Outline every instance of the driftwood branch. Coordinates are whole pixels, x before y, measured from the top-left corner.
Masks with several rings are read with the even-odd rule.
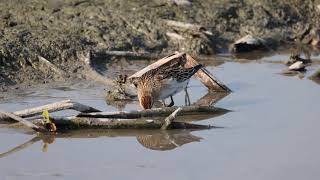
[[[142,110],[135,110],[127,112],[128,111],[116,112],[106,112],[86,113],[81,113],[76,117],[105,118],[109,118],[130,119],[134,119],[146,117],[150,118],[151,117],[160,117],[167,116],[174,112],[178,107],[167,107],[163,108],[158,108]],[[203,113],[220,114],[224,114],[230,111],[225,109],[216,107],[196,106],[184,106],[186,107],[181,107],[181,114],[186,115],[199,114]]]
[[[31,117],[36,115],[40,115],[44,110],[48,110],[49,112],[53,112],[68,109],[73,109],[80,112],[99,112],[101,111],[92,107],[75,102],[69,99],[70,100],[66,100],[49,104],[37,107],[13,112],[14,115],[22,117]],[[0,114],[0,120],[8,120],[9,116],[6,116],[6,114],[2,114],[1,116]]]
[[[232,92],[227,86],[220,81],[212,74],[205,68],[201,68],[195,75],[197,78],[198,79],[209,89],[214,91],[225,92]],[[192,67],[199,64],[194,58],[187,54],[186,56],[187,60],[186,63],[186,67]]]
[[[95,113],[82,113],[79,117],[75,116],[69,117],[50,117],[50,118],[57,128],[57,131],[73,130],[82,129],[159,129],[164,126],[165,120],[161,117],[169,115],[177,109],[176,107],[171,107],[169,108],[163,108],[139,111],[121,112],[117,112],[111,113],[107,112]],[[188,107],[181,107],[181,116],[177,117],[175,121],[171,122],[170,129],[207,129],[212,127],[212,126],[193,124],[186,122],[193,121],[198,121],[198,120],[211,118],[222,115],[230,111],[225,109],[220,108],[208,107],[190,106]],[[31,122],[39,126],[43,124],[43,119],[38,119]],[[19,124],[11,124],[10,127],[13,128],[20,128],[22,124],[18,123]],[[143,118],[145,117],[151,117],[149,118]]]
[[[182,59],[185,55],[185,53],[175,53],[177,54],[170,55],[163,58],[151,64],[139,71],[130,76],[129,79],[133,77],[139,77],[146,73],[147,72],[153,69],[155,69],[161,66],[164,66],[174,62],[180,61],[180,59],[178,58],[182,57]]]
[[[70,100],[66,100],[49,104],[37,107],[14,112],[15,115],[23,117],[30,117],[32,116],[41,114],[44,110],[48,110],[49,112],[53,112],[68,109],[73,109],[80,112],[101,112],[101,111],[92,107],[75,102],[69,99]]]
[[[164,123],[162,127],[160,128],[163,130],[169,129],[168,128],[176,117],[177,115],[182,109],[180,106],[178,109],[177,109],[164,120]]]
[[[69,119],[61,118],[52,118],[57,128],[57,131],[73,130],[82,129],[160,129],[164,125],[165,121],[163,120],[138,119],[125,119],[103,118],[80,117],[67,118]],[[208,129],[212,127],[209,125],[201,125],[193,124],[185,122],[172,122],[170,126],[171,129]],[[33,123],[41,125],[41,120],[34,120]]]
[[[2,114],[8,117],[9,117],[14,120],[21,123],[26,126],[38,132],[47,132],[47,130],[40,126],[36,125],[31,122],[24,119],[14,114],[7,112],[0,112],[0,114]]]

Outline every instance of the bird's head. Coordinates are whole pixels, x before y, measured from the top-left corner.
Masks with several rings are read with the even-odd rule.
[[[152,87],[148,86],[148,84],[144,84],[142,83],[138,85],[137,88],[138,97],[140,105],[143,109],[151,109],[153,105],[154,102],[153,99]]]
[[[140,105],[143,109],[151,109],[154,103],[153,90],[152,82],[148,79],[140,78],[131,78],[130,81],[137,89],[137,92]]]
[[[153,97],[149,94],[141,94],[143,95],[138,95],[140,106],[144,109],[151,109],[153,105]]]

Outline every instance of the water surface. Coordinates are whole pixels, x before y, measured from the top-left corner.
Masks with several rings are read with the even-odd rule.
[[[66,179],[70,180],[87,179],[184,179],[280,179],[320,179],[320,158],[318,154],[320,150],[319,112],[320,102],[320,85],[306,78],[320,66],[318,62],[307,68],[305,77],[298,76],[290,77],[279,74],[286,66],[280,63],[272,63],[272,61],[285,61],[288,57],[288,53],[276,53],[258,60],[249,61],[245,63],[236,61],[230,56],[220,57],[221,63],[217,66],[208,65],[208,69],[235,92],[217,102],[216,106],[233,110],[225,115],[197,122],[203,124],[209,124],[221,127],[209,130],[195,131],[178,130],[165,132],[161,131],[132,130],[78,131],[54,138],[33,138],[37,136],[24,130],[0,128],[0,152],[5,152],[27,141],[26,147],[0,157],[0,179],[40,179]],[[73,85],[61,85],[54,88],[38,90],[29,90],[19,95],[8,98],[0,102],[0,109],[11,111],[31,107],[69,98],[105,110],[117,110],[113,106],[107,105],[103,97],[103,86],[92,83],[77,83]],[[193,103],[208,92],[197,80],[191,80],[189,91]],[[184,105],[184,92],[175,97],[177,105]],[[136,102],[127,105],[125,109],[137,109]],[[313,56],[314,60],[319,61],[319,56]],[[212,64],[209,59],[203,64]],[[70,110],[70,114],[76,113]]]

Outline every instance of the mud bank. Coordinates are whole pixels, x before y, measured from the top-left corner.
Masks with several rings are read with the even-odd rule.
[[[229,44],[235,40],[245,35],[250,34],[263,38],[268,39],[273,48],[282,43],[298,40],[303,41],[313,28],[319,27],[320,0],[306,1],[290,0],[286,2],[279,2],[268,0],[218,1],[192,1],[180,5],[177,1],[163,0],[122,1],[100,0],[29,0],[25,1],[13,0],[0,0],[0,91],[5,91],[9,86],[22,84],[45,83],[52,81],[71,79],[81,79],[85,77],[84,62],[79,60],[82,54],[89,51],[98,52],[108,50],[115,50],[139,52],[150,52],[154,54],[164,54],[176,51],[185,51],[195,55],[208,55],[227,51]],[[171,26],[168,20],[177,21],[194,25],[199,28],[195,30]],[[60,73],[54,70],[53,65]],[[111,57],[103,57],[111,60]]]

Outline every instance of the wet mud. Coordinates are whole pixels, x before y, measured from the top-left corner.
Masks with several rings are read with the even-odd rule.
[[[253,1],[249,0],[237,1],[190,1],[190,3],[177,3],[173,1],[156,0],[150,1],[109,1],[95,0],[91,1],[69,0],[30,0],[26,1],[12,0],[0,0],[0,91],[7,91],[16,85],[23,85],[28,86],[34,84],[77,79],[86,79],[86,71],[84,63],[80,60],[81,55],[89,51],[98,52],[103,52],[107,50],[116,50],[138,52],[149,52],[154,55],[165,54],[176,51],[184,51],[196,55],[209,55],[228,51],[229,45],[236,40],[248,34],[266,39],[272,49],[279,45],[297,41],[303,41],[313,29],[319,27],[320,1],[279,1],[263,0]],[[167,24],[169,20],[195,25],[196,28],[180,28]],[[104,56],[107,61],[113,61],[114,57]]]

